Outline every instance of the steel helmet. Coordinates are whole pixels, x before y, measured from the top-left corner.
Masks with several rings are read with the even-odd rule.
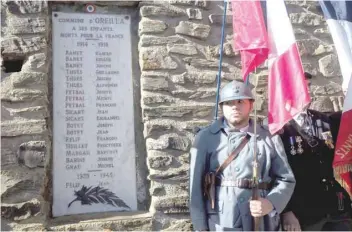
[[[254,97],[251,91],[251,88],[246,84],[242,82],[233,80],[235,81],[233,81],[225,85],[222,89],[220,94],[219,103],[222,103],[226,101],[236,100],[245,99],[249,99],[254,100]]]

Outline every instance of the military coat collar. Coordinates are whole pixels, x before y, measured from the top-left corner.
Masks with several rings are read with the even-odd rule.
[[[223,124],[224,117],[221,117],[221,118],[212,123],[210,127],[210,132],[214,134],[215,134],[225,129],[224,122]],[[251,119],[250,119],[247,133],[251,136],[254,136],[254,121]],[[260,127],[257,123],[256,128],[257,126],[257,137],[260,135],[258,135],[260,128]]]

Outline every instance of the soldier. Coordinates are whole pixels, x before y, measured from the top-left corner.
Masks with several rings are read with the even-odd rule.
[[[280,133],[281,138],[284,144],[288,160],[296,178],[296,186],[293,195],[282,216],[284,230],[293,231],[307,230],[312,231],[317,231],[326,230],[330,231],[339,230],[345,230],[352,231],[351,208],[351,202],[348,194],[334,178],[332,164],[334,156],[334,146],[337,135],[341,113],[335,113],[330,115],[308,109],[303,112],[288,123]],[[305,73],[307,81],[313,77],[309,73]]]
[[[260,223],[260,230],[280,230],[280,218],[279,214],[284,209],[292,194],[295,184],[294,176],[288,164],[281,140],[279,136],[271,136],[269,132],[259,125],[255,125],[249,117],[253,107],[254,99],[250,89],[245,83],[234,81],[223,87],[220,94],[220,106],[224,116],[199,132],[196,137],[190,152],[191,157],[190,168],[190,213],[193,226],[196,231],[214,230],[218,231],[229,230],[253,230],[252,217],[263,217]],[[259,184],[257,185],[260,193],[258,200],[251,200],[253,183],[252,179],[253,173],[253,143],[256,135],[257,148]],[[255,127],[257,133],[254,135]]]

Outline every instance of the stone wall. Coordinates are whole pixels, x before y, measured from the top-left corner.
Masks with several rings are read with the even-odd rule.
[[[49,49],[48,40],[49,19],[47,2],[34,1],[8,2],[1,1],[2,28],[1,55],[2,64],[1,81],[1,199],[2,231],[15,222],[24,221],[39,215],[44,206],[43,191],[48,184],[44,176],[50,160],[51,139],[50,138],[50,119],[48,89],[49,76],[48,71],[50,60],[47,55]],[[18,70],[12,73],[13,68]]]
[[[151,212],[157,212],[155,218],[157,229],[187,227],[188,209],[188,180],[189,156],[188,152],[194,137],[192,129],[196,126],[208,125],[213,117],[216,92],[216,77],[218,66],[223,8],[223,1],[191,1],[171,0],[169,4],[158,2],[140,4],[140,11],[141,19],[139,29],[140,38],[139,47],[139,53],[141,72],[142,104],[144,124],[144,134],[146,142],[151,184],[150,193],[152,197]],[[326,111],[336,111],[342,109],[341,84],[341,78],[335,52],[327,26],[316,2],[296,1],[287,1],[287,5],[298,42],[299,49],[305,70],[313,74],[312,89],[313,102],[311,108]],[[224,54],[222,84],[226,84],[231,80],[240,78],[240,56],[232,49],[232,16],[228,13]],[[256,108],[261,118],[267,114],[267,67],[264,65],[257,70],[258,83],[254,75],[250,77],[252,84],[257,87],[257,101]]]
[[[61,217],[55,220],[50,219],[51,197],[51,161],[52,157],[51,144],[52,117],[51,82],[51,19],[51,5],[44,1],[1,1],[2,26],[1,57],[2,65],[1,92],[1,194],[2,230],[13,228],[18,229],[83,230],[190,230],[188,210],[188,186],[189,150],[194,138],[193,129],[197,126],[207,126],[213,118],[223,9],[222,1],[190,0],[170,0],[164,1],[97,2],[102,11],[114,9],[112,6],[133,8],[140,17],[135,27],[139,29],[134,38],[139,43],[133,64],[138,67],[133,71],[141,74],[139,79],[134,81],[135,97],[140,98],[141,105],[136,107],[137,112],[141,109],[142,125],[137,133],[144,134],[137,141],[139,147],[138,164],[140,169],[146,169],[143,165],[147,166],[149,171],[141,171],[138,175],[147,175],[150,182],[149,194],[152,201],[145,206],[145,212],[132,214],[94,214],[83,216]],[[342,109],[343,99],[341,89],[341,77],[335,50],[324,19],[316,3],[307,1],[286,1],[295,32],[305,70],[314,74],[311,93],[313,98],[312,108],[325,111],[336,111]],[[231,14],[227,19],[224,53],[222,84],[240,78],[240,57],[232,48],[232,35]],[[258,98],[256,106],[260,117],[265,117],[267,108],[266,69],[264,64],[258,71],[258,83],[252,75],[251,82],[256,88]],[[79,10],[83,3],[68,3],[66,7]],[[138,199],[149,199],[148,194],[142,194]],[[147,177],[139,176],[138,181]]]

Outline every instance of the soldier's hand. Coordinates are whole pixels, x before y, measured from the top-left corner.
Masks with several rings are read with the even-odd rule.
[[[264,198],[260,198],[257,200],[251,200],[249,205],[251,214],[254,217],[260,217],[266,215],[271,212],[274,208],[271,202],[268,200]]]
[[[298,220],[292,211],[290,211],[282,214],[283,228],[286,231],[301,231],[301,229],[300,224]]]

